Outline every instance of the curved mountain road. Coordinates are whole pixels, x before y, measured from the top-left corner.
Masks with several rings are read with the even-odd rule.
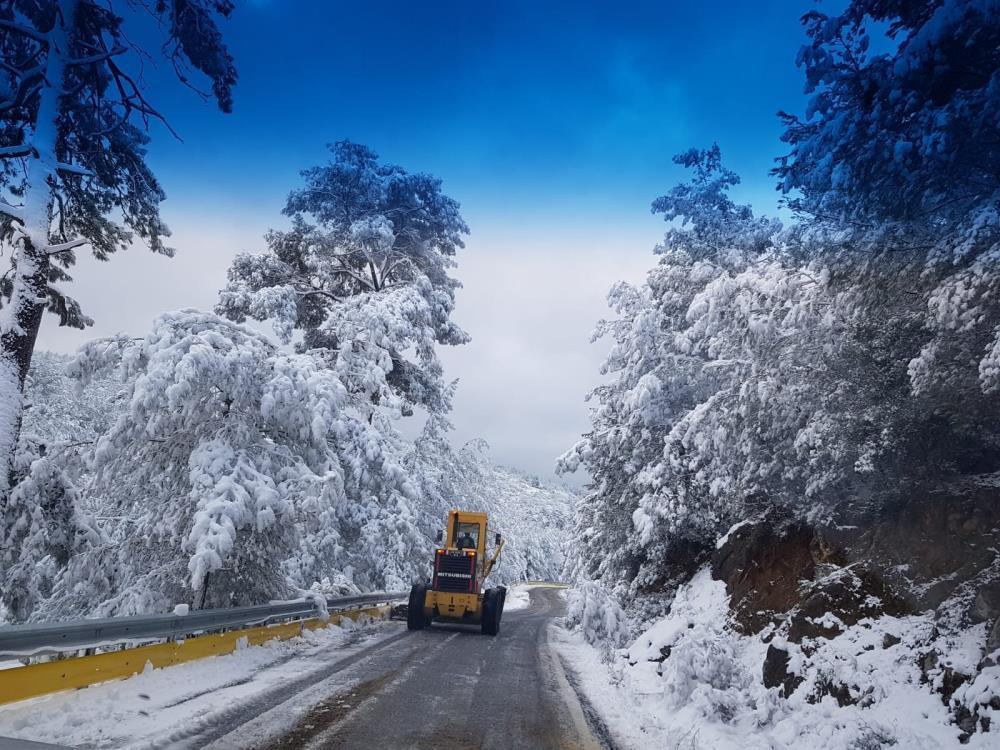
[[[267,709],[221,736],[200,738],[209,742],[198,745],[218,750],[236,748],[366,748],[435,748],[558,748],[564,750],[594,750],[608,746],[593,731],[585,710],[567,679],[561,660],[549,646],[546,632],[552,618],[562,613],[563,600],[554,589],[534,588],[529,608],[505,613],[498,637],[481,636],[477,627],[435,625],[423,631],[393,637],[340,672],[339,687],[324,695],[313,695],[306,706],[291,700]],[[287,727],[277,736],[272,732],[275,726]]]

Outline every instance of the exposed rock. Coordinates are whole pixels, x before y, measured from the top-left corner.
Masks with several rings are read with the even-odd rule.
[[[970,676],[947,667],[942,670],[941,686],[940,691],[945,701],[949,700],[954,693],[964,684],[969,681]]]
[[[850,626],[866,618],[872,618],[887,614],[901,615],[907,611],[905,603],[886,588],[879,577],[864,569],[841,568],[832,575],[814,584],[805,595],[801,603],[789,616],[787,637],[794,642],[801,642],[803,638],[832,638],[843,632],[844,626]]]
[[[995,559],[996,540],[1000,534],[1000,495],[996,486],[971,480],[936,490],[915,492],[905,502],[880,508],[875,512],[851,520],[853,525],[824,527],[817,535],[847,563],[862,562],[876,572],[897,595],[903,597],[915,612],[936,608],[958,588],[985,570]]]
[[[994,580],[981,587],[974,598],[970,614],[970,618],[973,623],[992,621],[1000,618],[1000,580]]]
[[[904,647],[898,629],[881,637],[882,649],[898,648],[900,657],[916,658],[927,686],[951,707],[953,719],[966,742],[976,731],[991,731],[989,715],[972,706],[959,707],[959,688],[975,678],[977,673],[1000,662],[1000,581],[997,577],[997,540],[1000,536],[1000,475],[969,479],[946,488],[916,492],[902,501],[876,508],[870,503],[851,517],[841,516],[837,525],[813,526],[802,522],[781,523],[775,514],[734,528],[712,555],[712,577],[725,583],[735,626],[743,633],[761,633],[768,646],[762,669],[764,684],[788,698],[806,679],[790,671],[790,647],[809,658],[827,647],[825,642],[864,620],[935,610],[936,624],[921,636],[922,652],[917,658],[910,637]],[[987,625],[986,653],[972,676],[953,668],[948,638],[943,639],[940,653],[935,647],[942,636],[967,630],[970,621]],[[840,706],[869,706],[874,699],[865,683],[846,682],[810,676],[809,702],[832,696]],[[877,649],[879,640],[863,639],[859,648]]]
[[[988,633],[985,649],[986,654],[988,655],[1000,649],[1000,616],[993,623]]]
[[[800,522],[781,525],[772,514],[735,528],[712,556],[712,577],[725,582],[735,623],[743,633],[757,633],[799,608],[793,624],[798,637],[833,637],[842,631],[835,620],[850,625],[866,617],[934,609],[960,589],[974,620],[991,622],[1000,617],[1000,581],[994,581],[976,590],[970,587],[995,559],[995,540],[1000,534],[1000,504],[997,486],[973,481],[923,493],[850,519],[851,524],[814,527]],[[846,567],[857,567],[861,590],[825,583]],[[1000,632],[994,640],[1000,647]]]
[[[939,660],[939,655],[936,650],[931,650],[919,659],[919,664],[923,677],[924,681],[930,681],[931,677],[931,672],[937,667]]]
[[[845,707],[851,705],[857,705],[860,701],[853,695],[850,687],[844,684],[825,681],[818,684],[811,694],[807,698],[808,703],[817,703],[827,696],[831,696],[835,699],[840,707]]]
[[[935,685],[935,692],[940,693],[943,701],[947,703],[958,688],[970,680],[970,676],[955,670],[949,666],[940,667],[940,656],[936,650],[931,650],[920,658],[918,662],[922,673],[923,681]]]
[[[964,706],[960,706],[955,713],[955,722],[964,734],[959,739],[964,743],[968,741],[969,736],[976,732],[976,716]]]
[[[733,531],[712,557],[712,574],[715,579],[724,581],[730,596],[731,608],[738,627],[745,633],[757,633],[773,620],[775,614],[787,612],[799,601],[800,581],[813,579],[815,564],[810,547],[814,539],[813,531],[804,524],[794,524],[782,529],[776,529],[774,523],[765,519],[759,522],[747,524]]]
[[[802,683],[803,678],[789,671],[790,654],[785,650],[777,647],[772,644],[768,648],[763,665],[763,684],[769,688],[779,687],[782,697],[788,697]]]

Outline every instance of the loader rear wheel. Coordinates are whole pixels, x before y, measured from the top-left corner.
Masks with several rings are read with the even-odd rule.
[[[496,589],[491,588],[484,593],[481,627],[481,631],[483,635],[495,636],[499,631],[500,609],[502,605],[500,592]]]
[[[429,620],[425,618],[424,609],[427,587],[423,584],[413,584],[409,597],[407,615],[407,629],[412,631],[422,629],[425,625],[429,624]]]

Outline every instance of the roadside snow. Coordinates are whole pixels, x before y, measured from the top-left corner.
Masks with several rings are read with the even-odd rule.
[[[625,649],[610,650],[589,644],[583,632],[554,626],[551,638],[581,692],[603,719],[613,740],[623,748],[674,747],[696,750],[852,750],[892,745],[910,750],[936,750],[946,748],[997,748],[996,733],[975,733],[965,745],[959,744],[960,729],[950,722],[947,705],[924,682],[915,656],[935,626],[930,615],[865,620],[805,653],[798,645],[774,639],[769,643],[789,651],[791,669],[804,680],[787,700],[762,684],[762,666],[769,645],[758,636],[741,636],[728,626],[728,602],[723,582],[714,581],[706,568],[678,590],[669,615],[654,623]],[[982,636],[977,630],[958,640],[941,661],[962,665],[974,659]],[[970,700],[985,703],[994,692],[994,675],[984,673],[981,679],[965,688]],[[846,685],[855,704],[842,706],[823,689],[831,685]]]
[[[530,604],[530,597],[529,590],[533,587],[521,584],[509,587],[504,604],[504,612],[508,612],[520,610],[528,608]]]
[[[0,736],[81,747],[120,748],[175,747],[179,736],[195,727],[210,725],[214,718],[251,698],[277,688],[399,632],[399,628],[382,623],[356,624],[346,618],[341,625],[306,632],[302,637],[284,641],[272,641],[261,646],[240,649],[234,653],[156,670],[148,664],[144,672],[128,679],[99,684],[83,690],[68,691],[0,707]]]

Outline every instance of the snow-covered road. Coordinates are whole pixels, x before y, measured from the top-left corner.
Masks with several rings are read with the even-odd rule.
[[[321,630],[292,641],[278,642],[224,656],[137,675],[133,678],[0,708],[0,734],[80,748],[155,748],[466,747],[599,748],[560,662],[548,645],[548,627],[563,605],[557,590],[539,588],[512,592],[499,637],[482,637],[475,628],[437,626],[412,634],[399,621]]]

